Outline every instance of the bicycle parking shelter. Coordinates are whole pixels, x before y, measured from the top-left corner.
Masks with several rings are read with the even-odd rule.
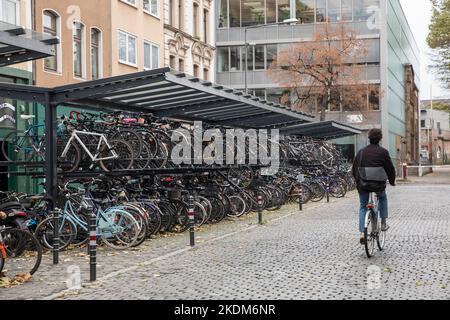
[[[332,138],[358,134],[360,130],[333,122],[322,123],[314,122],[314,117],[309,114],[293,110],[288,107],[272,103],[253,96],[206,81],[166,68],[152,70],[51,88],[14,84],[0,83],[0,97],[22,100],[42,104],[45,110],[45,123],[50,125],[45,126],[46,149],[45,176],[47,197],[53,204],[57,196],[57,182],[56,127],[58,106],[68,106],[85,109],[143,113],[150,113],[157,117],[191,121],[202,121],[211,125],[226,127],[264,129],[279,129],[281,134],[294,135],[305,135],[323,138]]]

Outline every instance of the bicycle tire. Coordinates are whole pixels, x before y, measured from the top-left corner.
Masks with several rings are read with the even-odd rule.
[[[8,134],[7,134],[3,140],[2,147],[2,152],[4,157],[6,161],[28,161],[32,159],[34,157],[35,151],[33,147],[34,143],[31,137],[24,136],[22,137],[18,135],[23,134],[25,133],[22,131],[13,131]],[[19,153],[16,153],[16,159],[12,159],[15,157],[10,157],[8,152],[10,147],[10,144],[15,145],[17,146],[18,140],[19,139],[20,139],[23,138],[32,149],[33,150],[29,153],[25,153],[21,156],[19,156]]]
[[[116,169],[128,170],[132,168],[134,160],[134,155],[132,146],[124,140],[113,140],[109,142],[112,149],[114,149],[118,156],[118,159],[103,160],[99,161],[100,166],[104,172],[110,172]],[[104,144],[101,154],[105,153],[106,151],[107,157],[110,152],[109,148]]]
[[[32,250],[36,252],[36,260],[32,264],[32,268],[28,273],[31,275],[35,274],[39,267],[41,263],[42,259],[42,248],[38,240],[30,232],[18,229],[6,229],[0,231],[2,235],[4,242],[7,242],[5,251],[7,255],[6,259],[11,259],[20,257],[29,250],[30,245],[32,246]],[[2,264],[0,271],[2,270],[5,264],[4,260]],[[15,233],[16,237],[13,237]],[[15,245],[20,247],[14,247]],[[30,258],[29,256],[25,258]]]
[[[373,233],[373,218],[374,214],[373,211],[369,210],[366,214],[366,225],[364,229],[364,245],[366,254],[368,258],[372,258],[374,254],[375,248],[375,242],[376,240]]]
[[[49,250],[53,250],[53,236],[54,232],[53,221],[54,218],[51,216],[40,222],[35,231],[35,235],[44,247]],[[59,251],[65,250],[73,241],[77,235],[77,229],[75,225],[68,219],[64,219],[64,217],[60,217],[59,225],[60,229],[59,238]],[[65,232],[61,232],[61,230],[68,230]],[[61,223],[61,218],[63,220]]]

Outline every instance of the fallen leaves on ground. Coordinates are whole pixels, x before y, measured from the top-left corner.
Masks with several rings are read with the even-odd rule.
[[[78,257],[85,257],[89,256],[85,253],[79,252],[81,253],[76,253],[75,256]]]
[[[384,270],[384,272],[388,273],[392,273],[393,271],[394,270],[390,267],[385,267]]]
[[[0,288],[10,288],[14,286],[20,285],[31,280],[32,276],[29,274],[19,274],[12,278],[7,277],[4,273],[0,274]]]

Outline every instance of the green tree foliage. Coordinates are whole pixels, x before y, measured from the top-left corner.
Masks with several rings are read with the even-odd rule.
[[[427,39],[429,45],[434,51],[432,55],[432,66],[439,80],[441,80],[446,86],[450,88],[450,0],[431,0],[433,7],[433,14],[431,23],[429,28],[430,32]]]

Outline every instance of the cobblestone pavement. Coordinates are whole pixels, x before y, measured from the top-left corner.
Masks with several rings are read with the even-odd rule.
[[[88,260],[83,251],[62,254],[60,266],[52,266],[50,256],[46,257],[43,265],[31,283],[8,289],[0,289],[0,299],[257,299],[450,299],[450,185],[427,185],[407,184],[389,190],[391,219],[386,251],[377,253],[372,260],[367,259],[358,238],[356,206],[358,196],[354,192],[344,199],[334,200],[329,204],[308,204],[302,213],[294,207],[287,207],[276,213],[265,213],[266,224],[258,226],[254,215],[235,221],[229,221],[202,229],[197,235],[198,246],[193,249],[187,246],[188,235],[161,237],[149,241],[139,250],[122,252],[100,251],[99,256],[98,282],[92,284],[88,283]],[[84,283],[81,290],[66,290],[67,269],[71,266],[80,266]]]

